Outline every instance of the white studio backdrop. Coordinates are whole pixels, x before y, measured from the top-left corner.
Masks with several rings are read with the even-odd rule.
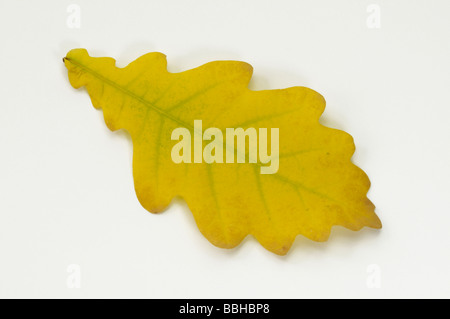
[[[292,1],[46,1],[4,0],[0,5],[0,297],[64,298],[345,298],[450,297],[450,211],[449,89],[450,85],[450,1],[423,1],[326,0]],[[356,152],[352,160],[367,173],[372,183],[368,196],[377,207],[376,212],[384,224],[381,231],[366,228],[356,233],[336,226],[327,243],[317,243],[299,236],[287,256],[279,257],[267,251],[249,236],[236,250],[214,248],[200,233],[188,208],[181,202],[174,203],[168,211],[158,215],[151,214],[141,207],[134,192],[132,173],[132,144],[125,132],[110,132],[104,124],[102,113],[94,109],[85,90],[75,90],[70,86],[62,59],[71,48],[86,48],[92,56],[114,56],[118,66],[124,66],[144,53],[158,51],[167,55],[169,71],[178,72],[215,60],[243,60],[254,67],[251,89],[275,89],[293,86],[307,86],[321,93],[328,103],[321,121],[325,125],[347,131],[355,138]]]

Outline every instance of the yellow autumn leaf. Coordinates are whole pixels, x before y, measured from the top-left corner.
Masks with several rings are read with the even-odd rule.
[[[318,120],[325,107],[325,101],[319,93],[304,87],[255,91],[247,89],[253,70],[249,64],[237,61],[216,61],[179,73],[168,73],[165,54],[155,52],[144,55],[123,68],[116,68],[114,58],[91,58],[85,49],[75,49],[70,51],[64,59],[73,88],[86,87],[95,108],[103,110],[106,125],[112,130],[125,129],[130,133],[134,145],[133,170],[136,194],[142,206],[152,213],[158,213],[166,209],[174,197],[180,197],[186,201],[202,234],[214,245],[224,248],[234,248],[250,233],[267,249],[279,255],[287,254],[296,236],[300,234],[315,241],[327,241],[332,226],[340,225],[355,231],[364,227],[381,228],[381,223],[374,211],[374,206],[366,196],[370,183],[365,173],[350,161],[355,149],[352,137],[347,133],[321,125]]]

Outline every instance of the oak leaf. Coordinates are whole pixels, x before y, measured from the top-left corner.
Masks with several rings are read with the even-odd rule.
[[[86,87],[94,107],[103,110],[106,125],[111,130],[126,129],[131,136],[133,143],[133,173],[136,194],[142,206],[152,213],[163,212],[175,196],[184,199],[192,212],[199,229],[210,242],[219,247],[232,249],[251,233],[266,249],[280,255],[287,254],[296,236],[300,234],[315,241],[327,241],[332,226],[339,225],[357,231],[363,227],[381,228],[381,223],[374,211],[374,205],[366,196],[370,183],[366,174],[351,162],[355,147],[352,137],[345,132],[320,125],[318,120],[325,108],[325,101],[321,95],[307,87],[291,87],[286,89],[253,91],[247,87],[253,73],[251,65],[237,61],[214,61],[184,72],[172,73],[167,71],[167,62],[164,54],[156,52],[145,54],[123,68],[116,67],[114,58],[91,58],[85,49],[73,49],[63,60],[68,70],[70,83],[75,88]],[[181,127],[187,128],[193,137],[203,133],[194,130],[194,120],[201,120],[204,128],[219,128],[225,134],[226,128],[279,128],[279,168],[274,174],[261,174],[262,163],[205,163],[175,163],[170,156],[175,142],[171,138],[172,131]],[[246,154],[238,154],[237,149],[223,142],[223,151],[250,158],[250,149],[246,145]]]

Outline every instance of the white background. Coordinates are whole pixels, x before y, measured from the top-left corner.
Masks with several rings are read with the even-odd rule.
[[[257,1],[35,1],[0,1],[0,297],[48,297],[69,298],[92,297],[208,298],[450,297],[450,186],[450,102],[450,1],[367,1],[363,0]],[[383,223],[383,230],[364,229],[358,232],[335,227],[328,243],[316,243],[299,236],[288,255],[281,258],[267,251],[249,236],[237,249],[227,250],[214,247],[199,232],[188,208],[179,202],[162,214],[152,215],[141,207],[134,192],[132,176],[132,144],[126,132],[109,132],[104,123],[101,112],[94,109],[85,90],[75,90],[70,86],[62,59],[69,49],[86,47],[91,55],[115,57],[119,66],[124,66],[145,52],[158,51],[167,54],[170,72],[182,71],[213,60],[228,59],[246,61],[254,66],[251,89],[273,89],[299,85],[313,88],[325,97],[328,105],[320,122],[349,132],[354,137],[357,150],[352,160],[370,176],[372,184],[369,194]],[[67,7],[73,3],[79,5],[81,16],[80,28],[69,28]],[[381,28],[369,28],[367,7],[373,3],[380,7]],[[70,288],[68,266],[79,265],[81,288]],[[370,285],[374,276],[380,279],[381,287]]]

